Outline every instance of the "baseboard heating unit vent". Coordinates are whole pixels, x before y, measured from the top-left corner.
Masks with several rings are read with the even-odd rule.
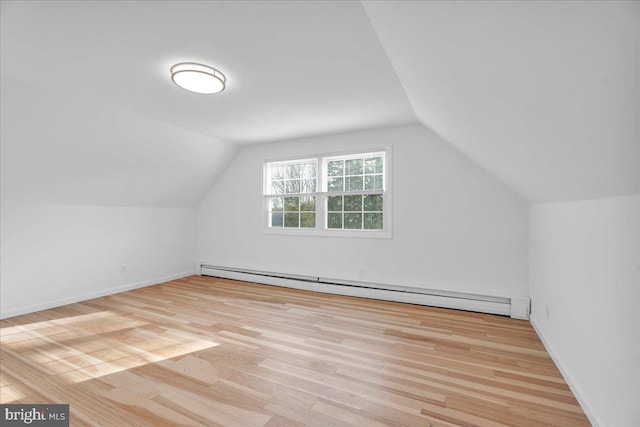
[[[530,302],[529,297],[522,296],[502,297],[426,289],[406,286],[344,280],[314,276],[295,275],[280,273],[201,264],[199,273],[203,275],[280,286],[319,292],[375,299],[454,309],[509,316],[513,318],[529,320]]]

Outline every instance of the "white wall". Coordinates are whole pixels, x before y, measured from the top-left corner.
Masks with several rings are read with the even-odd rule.
[[[1,300],[0,313],[3,318],[103,295],[188,275],[194,273],[193,252],[195,241],[195,212],[193,208],[106,207],[92,206],[30,205],[3,202],[2,206],[0,292]],[[126,265],[125,272],[121,271],[121,265]]]
[[[116,108],[100,99],[68,93],[62,87],[56,92],[2,76],[1,153],[1,231],[0,316],[7,317],[194,273],[195,223],[195,207],[236,150],[235,146]],[[122,264],[128,265],[125,273],[119,272]]]
[[[535,205],[531,207],[530,286],[532,301],[532,322],[552,355],[595,424],[603,426],[640,426],[640,200],[633,196],[576,202]]]
[[[528,293],[528,206],[519,196],[459,153],[439,137],[420,125],[413,125],[244,147],[204,199],[197,212],[197,260],[219,265],[356,280],[403,284],[427,288],[492,294],[505,296]],[[393,218],[393,237],[389,239],[289,236],[262,233],[262,165],[265,160],[320,153],[327,153],[392,146]]]

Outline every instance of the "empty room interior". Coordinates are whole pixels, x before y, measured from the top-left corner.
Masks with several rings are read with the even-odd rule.
[[[635,1],[1,1],[1,115],[0,425],[39,425],[41,416],[59,416],[71,426],[573,426],[640,427],[640,3]]]

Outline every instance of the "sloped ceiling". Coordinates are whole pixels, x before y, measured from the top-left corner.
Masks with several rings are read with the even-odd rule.
[[[3,5],[2,40],[2,74],[48,87],[62,87],[139,114],[233,143],[251,143],[405,123],[415,121],[413,110],[365,12],[359,2],[231,1],[70,1],[20,2]],[[180,61],[197,61],[219,68],[228,77],[228,88],[220,94],[205,96],[184,91],[169,80],[169,67]]]
[[[432,1],[392,2],[366,1],[364,6],[421,122],[438,133],[459,149],[533,202],[578,200],[640,193],[640,89],[640,2],[574,1]]]
[[[1,174],[2,202],[123,206],[188,207],[196,205],[208,191],[212,183],[232,159],[238,148],[232,144],[180,128],[164,122],[153,120],[107,104],[102,104],[89,97],[61,90],[45,89],[2,76]]]
[[[3,199],[7,192],[25,198],[72,203],[177,206],[195,206],[241,145],[409,123],[420,120],[478,163],[533,202],[581,199],[640,193],[638,28],[640,7],[636,2],[486,2],[216,1],[66,1],[1,2],[2,132],[2,173]],[[206,97],[181,90],[169,81],[169,66],[187,60],[215,65],[228,75],[228,88],[220,94]]]

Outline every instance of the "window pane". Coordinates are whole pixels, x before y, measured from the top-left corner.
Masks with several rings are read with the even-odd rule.
[[[328,162],[327,168],[328,176],[331,177],[336,177],[343,176],[344,174],[344,161],[340,160],[336,161],[332,161]]]
[[[300,227],[303,228],[315,228],[315,213],[307,212],[303,212],[302,214],[301,212]]]
[[[311,193],[316,191],[316,182],[317,182],[315,178],[308,178],[306,179],[302,179],[300,182],[301,187],[300,189],[300,193]]]
[[[376,175],[374,178],[374,189],[383,189],[383,176],[381,175]]]
[[[328,211],[339,212],[343,211],[342,210],[342,196],[330,196],[327,203],[328,207]]]
[[[364,211],[383,211],[383,195],[364,195]]]
[[[271,190],[271,194],[283,194],[285,186],[284,181],[272,181]]]
[[[284,220],[284,225],[285,227],[289,227],[298,228],[299,226],[299,213],[295,212],[297,213],[286,213],[285,216]]]
[[[366,175],[365,178],[365,190],[382,190],[383,188],[383,179],[382,175]]]
[[[284,200],[284,206],[286,211],[298,211],[299,209],[299,197],[285,197]]]
[[[275,198],[272,198],[271,201],[271,210],[274,211],[282,211],[283,209],[283,198],[279,197]]]
[[[375,158],[366,158],[364,162],[365,165],[364,170],[365,174],[370,174],[375,173]]]
[[[281,213],[273,213],[271,216],[271,226],[274,227],[282,227],[283,225],[283,213],[279,212]]]
[[[361,175],[363,172],[363,164],[362,159],[350,159],[352,160],[347,160],[345,163],[346,168],[345,173],[345,175]]]
[[[342,214],[340,213],[329,213],[328,216],[328,228],[339,229],[343,228],[342,227]]]
[[[328,191],[343,191],[343,178],[329,178],[328,183]]]
[[[306,178],[316,178],[317,174],[316,165],[316,163],[304,163],[302,167],[302,172],[301,177]]]
[[[346,177],[346,186],[345,190],[348,191],[361,191],[363,188],[363,177],[359,176],[361,177]]]
[[[303,211],[314,211],[315,213],[316,204],[315,197],[301,197],[300,200],[300,210]]]
[[[370,175],[366,175],[364,179],[364,189],[366,190],[370,190],[374,189],[374,177]]]
[[[286,182],[285,180],[286,192],[287,194],[291,194],[300,193],[300,181],[298,180],[287,180]]]
[[[360,213],[345,213],[344,216],[344,228],[347,229],[362,229],[362,214]]]
[[[377,173],[382,173],[383,171],[383,166],[382,157],[375,157],[371,158],[366,158],[365,161],[365,172],[366,174]]]
[[[344,210],[347,211],[362,211],[362,196],[360,195],[353,195],[351,196],[344,196]],[[345,224],[346,222],[346,217],[345,219]]]
[[[271,172],[271,179],[274,180],[283,180],[285,177],[285,170],[284,166],[280,165],[282,166],[276,166],[272,167]]]
[[[379,230],[383,229],[383,213],[364,213],[364,229],[374,229]]]
[[[290,179],[294,179],[299,178],[301,177],[302,165],[303,164],[288,164],[286,167],[286,174],[287,174],[286,178]]]

